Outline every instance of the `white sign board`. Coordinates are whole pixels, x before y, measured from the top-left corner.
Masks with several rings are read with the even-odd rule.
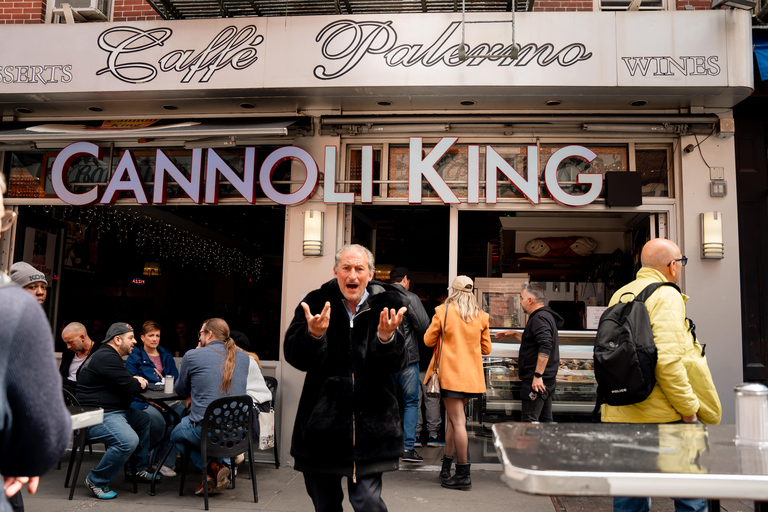
[[[729,11],[600,12],[528,12],[515,15],[514,40],[522,48],[516,61],[506,57],[513,42],[512,13],[471,14],[464,28],[467,60],[460,60],[458,52],[462,37],[461,16],[455,13],[348,16],[303,16],[280,18],[251,18],[41,25],[4,25],[4,40],[18,43],[0,45],[0,94],[35,94],[100,91],[172,91],[176,94],[204,89],[275,90],[314,88],[503,86],[610,87],[752,87],[751,69],[738,74],[729,68],[729,55],[751,54],[750,45],[727,44],[735,37],[730,32],[744,32],[749,40],[750,17]]]
[[[607,307],[599,306],[586,306],[586,329],[597,329],[599,322],[600,318]]]

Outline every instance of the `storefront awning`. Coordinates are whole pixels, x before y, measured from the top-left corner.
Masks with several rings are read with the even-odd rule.
[[[258,140],[268,138],[277,139],[291,137],[301,132],[306,133],[312,129],[308,118],[296,118],[258,121],[233,119],[217,120],[133,120],[107,121],[86,124],[80,123],[35,123],[0,131],[0,150],[18,150],[25,147],[33,148],[40,143],[53,142],[85,141],[134,142],[142,143],[149,142],[183,145],[188,148],[199,147],[221,147],[252,144]]]
[[[768,81],[768,35],[754,30],[753,37],[754,50],[760,74],[760,79],[763,81]]]

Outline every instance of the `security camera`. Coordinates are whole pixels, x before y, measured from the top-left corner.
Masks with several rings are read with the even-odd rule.
[[[684,148],[684,152],[687,154],[691,153],[695,150],[695,146],[693,144],[689,144]]]

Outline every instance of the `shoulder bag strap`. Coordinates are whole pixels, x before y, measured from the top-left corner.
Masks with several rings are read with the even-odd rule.
[[[441,330],[439,342],[438,347],[438,361],[435,370],[436,374],[438,372],[441,358],[442,354],[442,347],[443,335],[447,325],[447,313],[450,306],[449,304],[446,304],[445,316],[443,325]]]

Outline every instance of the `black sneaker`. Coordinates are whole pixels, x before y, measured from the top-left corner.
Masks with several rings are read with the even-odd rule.
[[[402,457],[402,461],[405,462],[415,463],[419,463],[423,462],[423,458],[417,453],[413,450],[405,450]]]

